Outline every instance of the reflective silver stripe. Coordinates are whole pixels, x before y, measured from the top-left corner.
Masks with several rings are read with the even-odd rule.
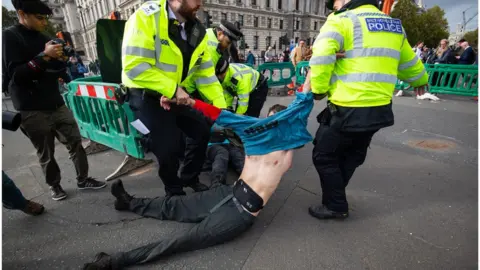
[[[233,69],[237,72],[241,71],[240,70],[238,66],[237,68],[237,66],[233,64],[231,65]]]
[[[204,77],[196,79],[195,83],[198,85],[209,84],[213,83],[219,80],[217,78],[216,76],[211,76],[209,77]]]
[[[137,56],[154,59],[155,57],[155,51],[153,50],[148,49],[134,46],[126,46],[124,50],[124,54],[127,55]]]
[[[207,40],[207,45],[212,46],[218,47],[216,46],[218,46],[218,42],[213,41],[209,40]]]
[[[363,13],[358,13],[357,16],[362,17],[370,16],[374,16],[386,18],[391,18],[391,17],[383,13],[377,12],[373,13],[375,12],[365,12]]]
[[[393,58],[399,60],[400,58],[400,52],[397,50],[392,49],[388,48],[366,48],[362,49],[356,49],[350,50],[346,52],[346,58],[368,57],[373,56],[384,57],[388,57]]]
[[[340,50],[343,50],[344,40],[344,38],[340,33],[331,31],[327,31],[327,32],[320,33],[317,37],[315,41],[316,42],[320,40],[330,38],[336,40],[340,47]]]
[[[169,72],[176,72],[177,70],[177,66],[175,65],[164,63],[157,61],[156,66],[158,68],[164,71]]]
[[[397,76],[395,75],[386,74],[378,73],[350,73],[352,74],[340,75],[333,75],[331,79],[330,84],[332,84],[339,80],[343,82],[350,83],[360,82],[375,83],[388,83],[395,84],[397,80]]]
[[[236,71],[238,72],[234,73],[233,77],[241,76],[245,74],[249,74],[253,73],[253,70],[245,69],[247,70]],[[235,70],[235,67],[234,68]]]
[[[251,90],[255,89],[257,86],[258,74],[260,73],[253,72],[253,74],[251,84],[252,88]]]
[[[398,69],[399,71],[407,69],[414,66],[418,61],[419,60],[417,56],[415,54],[415,57],[411,60],[405,63],[399,65]]]
[[[250,95],[248,94],[238,94],[238,98],[243,99],[248,99]]]
[[[362,26],[360,21],[358,17],[352,12],[348,12],[347,11],[346,16],[352,20],[353,26],[353,30],[354,38],[353,36],[354,44],[354,49],[358,49],[363,48],[363,37]]]
[[[243,106],[248,106],[248,102],[245,102],[238,100],[238,105]]]
[[[405,80],[405,81],[410,83],[414,82],[424,76],[424,75],[426,71],[424,68],[423,70],[420,74],[416,76]]]
[[[326,56],[315,56],[310,59],[309,65],[322,65],[331,64],[336,62],[336,55],[330,55]]]
[[[213,62],[211,61],[206,61],[208,62],[204,62],[200,64],[199,68],[200,70],[207,69],[213,67]]]
[[[140,75],[140,74],[149,69],[152,67],[151,65],[145,62],[139,64],[127,72],[126,73],[127,77],[132,80],[133,80]]]

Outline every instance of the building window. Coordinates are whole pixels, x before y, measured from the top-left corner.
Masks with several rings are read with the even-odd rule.
[[[245,25],[244,24],[244,15],[239,15],[238,19],[241,26]]]
[[[300,27],[300,21],[298,20],[296,21],[295,30],[298,30]]]
[[[295,10],[297,10],[298,12],[299,8],[299,0],[295,0]]]
[[[251,0],[251,4],[252,6],[256,6],[257,5],[257,1],[255,0]]]
[[[314,22],[314,30],[317,30],[318,22]]]
[[[269,46],[270,47],[272,42],[270,41],[272,41],[272,37],[270,36],[269,35],[266,39],[266,46],[267,50]]]
[[[282,0],[278,0],[278,9],[281,10],[282,8]]]
[[[272,20],[273,19],[269,18],[267,20],[267,27],[270,28],[272,27]]]
[[[269,8],[270,8],[270,0],[266,0],[266,7]]]
[[[254,27],[258,27],[258,17],[254,17]]]
[[[227,20],[227,13],[221,13],[221,19],[223,20]]]
[[[282,20],[280,20],[279,27],[279,29],[283,29],[284,25],[283,23],[285,22]]]
[[[254,50],[257,50],[259,45],[259,36],[254,36]]]

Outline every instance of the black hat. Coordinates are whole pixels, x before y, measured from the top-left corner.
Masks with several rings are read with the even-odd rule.
[[[335,9],[333,8],[335,0],[327,0],[325,4],[327,9],[331,10]]]
[[[461,39],[456,43],[462,43],[466,41],[467,40],[463,38]]]
[[[235,41],[239,39],[243,36],[243,33],[233,24],[225,20],[221,20],[221,23],[217,29],[225,33],[230,39],[230,40]]]
[[[215,73],[216,75],[225,73],[227,70],[229,66],[229,62],[223,57],[221,57],[218,61],[215,68]]]
[[[14,7],[16,11],[21,10],[28,14],[34,14],[49,15],[53,14],[52,10],[43,2],[39,0],[12,0],[12,4]]]

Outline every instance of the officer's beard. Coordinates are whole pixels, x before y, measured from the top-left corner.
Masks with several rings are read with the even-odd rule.
[[[186,0],[183,0],[179,8],[178,9],[177,13],[183,17],[185,19],[190,21],[196,19],[196,13],[199,8],[199,6],[192,8],[189,7]]]

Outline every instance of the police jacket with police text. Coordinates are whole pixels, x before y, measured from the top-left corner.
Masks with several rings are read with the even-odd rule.
[[[187,49],[191,49],[191,57],[188,65],[184,64],[184,52],[171,37],[171,33],[179,32],[180,23],[169,19],[168,10],[168,0],[147,1],[130,17],[126,23],[122,48],[122,81],[125,86],[132,88],[142,88],[157,92],[169,98],[173,98],[178,86],[184,87],[190,94],[198,90],[203,98],[220,108],[225,108],[226,106],[222,88],[215,75],[214,66],[211,60],[211,56],[207,48],[207,38],[205,29],[201,23],[197,20],[184,23],[187,34],[187,40],[183,41]]]

